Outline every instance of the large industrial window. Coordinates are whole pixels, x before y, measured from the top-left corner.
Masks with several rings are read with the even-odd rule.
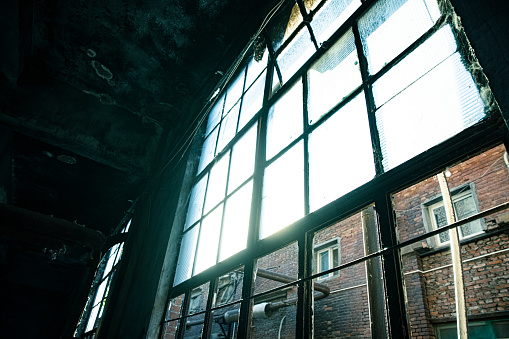
[[[281,334],[289,325],[293,336],[312,332],[311,298],[325,299],[330,291],[313,289],[311,280],[331,276],[344,269],[354,269],[383,279],[387,293],[397,293],[388,300],[366,277],[357,281],[341,282],[340,292],[370,294],[370,302],[379,301],[378,315],[367,302],[361,307],[369,308],[374,327],[361,336],[375,336],[385,333],[406,335],[403,290],[400,264],[392,252],[378,252],[383,248],[398,245],[390,193],[501,140],[500,132],[495,132],[497,108],[459,22],[448,2],[440,0],[400,0],[358,1],[349,0],[305,1],[283,1],[271,12],[212,97],[203,133],[202,148],[190,192],[185,192],[187,202],[178,258],[171,296],[184,302],[176,314],[174,301],[169,309],[176,317],[166,317],[165,326],[176,325],[173,334],[183,337],[187,329],[180,325],[191,322],[204,338],[220,334],[213,332],[216,319],[225,319],[237,325],[221,332],[244,336],[257,320],[253,306],[261,298],[284,292],[292,303],[280,308],[290,313],[278,323]],[[354,259],[340,262],[339,245],[320,252],[313,252],[313,233],[342,219],[345,227],[359,232],[349,254],[355,253]],[[229,284],[220,279],[227,271],[242,272],[242,290],[232,302],[203,297],[203,310],[197,314],[188,312],[195,288],[208,281],[210,291]],[[283,271],[277,278],[266,271],[279,270],[285,263],[275,256],[260,267],[260,259],[293,243],[297,244],[295,276]],[[257,291],[260,272],[283,286],[271,282],[269,291]],[[235,311],[235,316],[222,315],[220,307]],[[322,269],[313,271],[313,256]],[[269,319],[272,315],[270,302],[264,317]],[[345,236],[341,234],[342,252],[345,248]],[[376,251],[384,259],[370,257]],[[468,138],[477,133],[485,138]],[[469,142],[470,148],[459,147]],[[346,222],[354,214],[356,220]]]

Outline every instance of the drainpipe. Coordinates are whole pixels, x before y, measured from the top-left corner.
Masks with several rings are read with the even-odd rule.
[[[464,284],[460,246],[458,232],[457,228],[451,228],[449,232],[454,281],[457,319],[457,334],[459,339],[468,339],[467,314],[464,290]],[[445,211],[446,212],[447,224],[449,225],[455,222],[455,216],[452,202],[446,178],[443,172],[436,175],[439,183],[443,199]]]
[[[387,338],[385,314],[385,301],[383,279],[381,269],[381,265],[380,256],[366,261],[366,271],[368,294],[368,300],[372,338]],[[372,205],[361,212],[364,243],[364,254],[369,255],[379,250],[378,242],[377,225],[375,218],[375,210]]]

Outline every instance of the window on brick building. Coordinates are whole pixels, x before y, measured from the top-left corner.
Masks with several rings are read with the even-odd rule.
[[[486,321],[472,321],[468,323],[469,339],[505,339],[509,338],[509,320],[490,320]],[[437,339],[453,339],[457,338],[457,333],[456,324],[445,324],[436,326]]]
[[[321,273],[338,266],[341,262],[340,245],[340,239],[336,238],[323,244],[316,246],[314,250],[314,264],[315,274]],[[330,277],[339,275],[339,270],[334,272],[321,276],[317,279],[324,279]]]
[[[479,212],[480,210],[476,195],[475,194],[475,186],[472,184],[466,184],[451,190],[451,196],[455,215],[457,220],[461,220],[471,216]],[[438,229],[442,227],[447,226],[447,222],[444,205],[441,196],[438,196],[424,204],[423,205],[424,211],[427,215],[426,221],[431,230]],[[459,235],[460,239],[467,238],[479,234],[483,232],[483,221],[479,219],[459,227]],[[436,245],[439,246],[448,244],[450,240],[448,232],[443,232],[436,236]]]

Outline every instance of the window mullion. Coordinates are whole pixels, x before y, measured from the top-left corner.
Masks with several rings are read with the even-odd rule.
[[[369,76],[367,59],[363,51],[361,39],[357,22],[355,22],[352,26],[360,67],[364,93],[367,106],[368,121],[370,126],[371,142],[372,143],[374,159],[376,175],[380,175],[384,172],[382,160],[383,160],[378,129],[376,123],[376,119],[375,115],[376,107],[372,90],[372,85],[369,84]]]

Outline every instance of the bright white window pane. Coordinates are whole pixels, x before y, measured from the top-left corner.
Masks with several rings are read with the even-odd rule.
[[[224,103],[224,95],[222,95],[216,102],[209,114],[207,125],[206,134],[207,135],[216,127],[220,120],[222,115],[222,111]]]
[[[240,97],[243,91],[244,81],[244,76],[245,72],[246,71],[242,70],[235,80],[229,85],[226,95],[226,98],[224,110],[224,115],[232,108],[234,104],[236,104]]]
[[[255,162],[256,143],[257,131],[257,124],[254,124],[248,132],[233,146],[232,157],[230,168],[230,172],[228,184],[228,193],[230,193],[253,174]]]
[[[112,268],[115,262],[115,259],[118,254],[120,244],[116,244],[111,248],[107,263],[102,277],[106,277],[106,275],[108,275]]]
[[[205,175],[193,188],[190,194],[188,212],[187,211],[186,222],[184,227],[184,231],[191,226],[197,221],[199,220],[202,214],[203,205],[205,194],[205,190],[207,182],[208,175]]]
[[[88,322],[86,328],[85,332],[88,332],[94,329],[94,327],[97,317],[100,305],[92,308]]]
[[[308,107],[309,123],[311,124],[319,120],[321,116],[325,114],[359,86],[360,86],[362,81],[356,49],[353,34],[350,30],[310,68],[308,72],[309,78],[309,92]]]
[[[225,197],[226,186],[227,176],[229,161],[229,152],[224,156],[212,167],[208,184],[205,202],[205,208],[204,213],[207,213]]]
[[[219,137],[216,154],[222,151],[227,144],[232,140],[236,133],[237,124],[238,120],[239,112],[239,104],[236,104],[231,110],[229,114],[222,120],[220,128]]]
[[[179,253],[175,276],[174,281],[174,286],[175,286],[188,279],[191,277],[192,269],[195,256],[195,251],[198,237],[199,225],[191,229],[183,235]]]
[[[287,81],[314,53],[316,50],[311,40],[308,29],[304,27],[277,58],[277,61],[282,75],[283,81]]]
[[[361,1],[357,0],[331,0],[324,4],[314,17],[311,26],[319,45],[329,39],[332,34],[350,17],[361,4]],[[314,2],[319,3],[319,0]]]
[[[425,0],[381,0],[374,5],[359,21],[359,28],[365,54],[368,60],[368,67],[371,74],[378,72],[383,66],[389,62],[423,34],[432,27],[439,17],[438,5],[435,0],[423,1]]]
[[[266,72],[264,72],[246,93],[244,96],[242,104],[238,129],[240,131],[258,111],[262,108],[264,91],[266,75]]]
[[[212,266],[216,263],[219,240],[219,236],[221,227],[221,222],[223,210],[223,204],[222,204],[206,217],[204,219],[202,223],[197,249],[194,275],[195,275]]]
[[[309,170],[310,210],[314,211],[372,179],[375,175],[375,171],[366,104],[365,105],[364,93],[361,93],[315,130],[309,137]]]
[[[431,70],[437,65],[455,52],[457,48],[456,42],[450,26],[448,25],[443,27],[394,67],[390,71],[373,84],[373,92],[376,104],[379,107]]]
[[[106,288],[108,284],[108,279],[106,279],[102,281],[97,290],[96,296],[95,296],[93,305],[99,305],[102,300],[106,291]]]
[[[301,141],[266,168],[264,176],[263,189],[261,221],[260,232],[260,238],[264,238],[280,230],[304,216],[304,188],[303,153],[303,142]]]
[[[114,265],[116,265],[120,260],[122,256],[123,252],[124,243],[120,243],[120,248],[119,246],[118,252],[115,258]]]
[[[271,158],[289,144],[296,138],[301,135],[303,131],[302,92],[302,83],[298,80],[290,90],[281,97],[270,110],[268,116],[267,139],[267,145],[266,152],[267,160]]]
[[[465,68],[460,55],[456,53],[384,105],[375,113],[380,136],[384,167],[387,171],[453,136],[468,127],[473,125],[484,117],[484,106],[471,75]]]
[[[203,145],[198,168],[198,174],[211,162],[214,157],[219,127],[216,127],[205,140]]]
[[[250,181],[237,192],[229,198],[226,203],[220,250],[220,260],[223,260],[237,253],[246,248],[249,223],[251,205],[252,191],[252,181]]]
[[[258,62],[253,59],[255,58],[252,58],[249,62],[247,70],[246,82],[245,87],[248,88],[255,80],[266,67],[267,66],[268,58],[269,53],[268,52],[266,47],[262,58],[263,59]]]

